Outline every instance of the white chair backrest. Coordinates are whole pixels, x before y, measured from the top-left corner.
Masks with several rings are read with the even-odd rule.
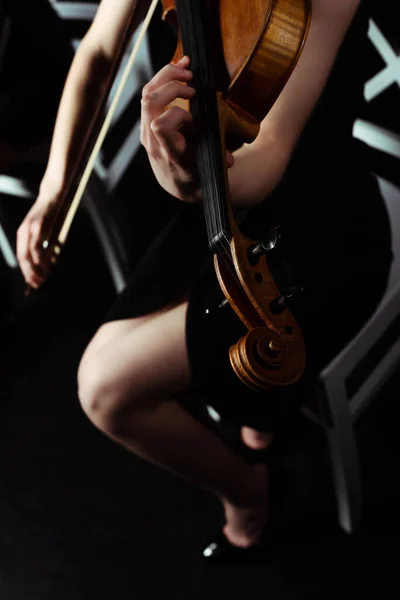
[[[391,270],[390,278],[387,290],[387,294],[391,293],[400,282],[400,189],[392,183],[378,177],[378,180],[382,194],[385,200],[392,226],[392,245],[394,258]],[[399,171],[400,169],[400,159],[399,161]]]
[[[354,418],[365,408],[377,389],[381,386],[400,361],[400,342],[397,335],[400,310],[400,187],[377,174],[377,180],[388,211],[392,232],[392,248],[394,256],[388,286],[380,304],[365,326],[320,374],[319,379],[323,383],[330,403],[339,402],[346,406],[350,403]],[[369,40],[384,63],[380,71],[365,83],[364,96],[370,110],[371,120],[357,119],[354,124],[353,133],[354,137],[364,142],[384,157],[390,157],[391,163],[398,164],[397,173],[400,169],[400,136],[397,132],[372,121],[383,117],[379,111],[374,111],[374,101],[395,84],[397,88],[396,92],[400,92],[400,60],[381,29],[374,20],[370,18],[368,34]],[[358,381],[357,386],[348,383],[356,372]],[[366,366],[367,360],[375,350],[379,351],[371,363],[371,358]],[[398,122],[393,114],[393,129],[398,129]]]
[[[365,100],[371,108],[380,98],[381,94],[387,94],[389,89],[395,86],[400,104],[400,57],[386,37],[384,28],[378,25],[372,17],[369,22],[368,37],[376,52],[383,64],[380,70],[365,84],[364,91]],[[358,119],[354,124],[353,135],[364,142],[377,151],[398,160],[397,172],[400,172],[400,141],[398,111],[393,117],[393,130],[368,120]],[[386,295],[390,295],[397,286],[400,279],[400,188],[378,175],[378,182],[387,208],[391,223],[394,259]],[[396,41],[400,43],[400,38]]]

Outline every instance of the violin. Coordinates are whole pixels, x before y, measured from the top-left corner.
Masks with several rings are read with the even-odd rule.
[[[193,75],[191,83],[197,92],[189,104],[196,130],[196,154],[209,247],[214,256],[214,265],[218,280],[226,299],[249,331],[230,350],[230,362],[238,378],[248,386],[259,391],[281,389],[299,380],[305,368],[306,354],[302,333],[275,283],[268,267],[266,254],[260,250],[260,244],[242,234],[235,220],[231,203],[225,159],[226,148],[252,142],[258,136],[260,125],[285,85],[301,53],[309,28],[311,9],[308,0],[210,0],[163,0],[163,19],[178,19],[178,41],[173,63],[185,55],[190,56]]]
[[[302,332],[269,271],[267,254],[262,251],[260,243],[245,236],[236,222],[230,196],[225,151],[253,141],[259,133],[260,125],[282,90],[297,62],[307,37],[311,15],[310,0],[162,0],[162,18],[177,27],[177,46],[171,62],[175,63],[184,55],[190,56],[193,75],[191,83],[197,92],[186,108],[192,113],[195,132],[196,155],[209,248],[213,255],[215,272],[226,300],[247,328],[249,332],[230,348],[229,355],[233,370],[243,383],[258,391],[283,389],[299,380],[305,368],[306,352]],[[66,238],[66,222],[62,236],[56,225],[47,241],[53,254],[53,262]],[[153,0],[142,29],[142,37],[157,3]],[[101,134],[97,142],[97,148],[102,140]]]

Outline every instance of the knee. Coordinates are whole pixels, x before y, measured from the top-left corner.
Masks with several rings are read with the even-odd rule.
[[[81,361],[78,371],[78,395],[81,406],[85,414],[96,427],[105,432],[112,432],[116,427],[117,403],[117,399],[113,390],[114,387],[105,374],[106,372],[101,360],[94,357]]]

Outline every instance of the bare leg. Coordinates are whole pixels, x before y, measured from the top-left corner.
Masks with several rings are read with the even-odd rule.
[[[131,334],[133,330],[154,317],[166,311],[164,310],[157,312],[132,319],[115,321],[103,325],[97,333],[92,339],[86,349],[84,354],[81,359],[80,364],[80,372],[84,371],[86,367],[92,360],[95,355],[103,348],[107,346],[111,343],[116,342],[127,332],[127,323],[129,323],[129,327]]]
[[[244,444],[253,449],[258,450],[265,449],[270,447],[274,440],[274,434],[271,432],[262,432],[249,427],[242,427],[241,432],[241,438]]]
[[[225,534],[233,544],[248,546],[257,540],[267,520],[268,506],[267,474],[265,466],[249,466],[239,457],[230,451],[218,437],[199,423],[173,399],[189,390],[190,372],[185,339],[186,303],[137,323],[133,319],[106,324],[102,327],[86,351],[79,369],[79,394],[83,408],[95,425],[113,439],[134,453],[216,494],[224,504],[226,519]]]

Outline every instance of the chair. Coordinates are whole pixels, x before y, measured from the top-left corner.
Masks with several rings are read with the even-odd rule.
[[[344,531],[351,533],[358,529],[362,514],[362,492],[359,459],[353,426],[365,411],[385,383],[400,364],[400,232],[395,226],[398,221],[398,215],[400,204],[400,190],[388,182],[378,177],[378,181],[387,206],[393,228],[393,244],[394,260],[387,290],[379,306],[368,322],[359,333],[337,357],[320,373],[317,384],[317,393],[322,407],[326,407],[325,416],[317,415],[326,432],[332,459],[339,522]],[[315,419],[316,415],[308,411],[308,415]]]
[[[354,430],[354,425],[368,407],[382,387],[400,364],[400,284],[383,299],[384,300],[370,320],[353,340],[320,374],[317,381],[317,393],[322,411],[317,415],[308,408],[303,411],[324,427],[332,461],[339,524],[346,533],[352,533],[358,530],[362,516],[363,498],[358,451]]]

